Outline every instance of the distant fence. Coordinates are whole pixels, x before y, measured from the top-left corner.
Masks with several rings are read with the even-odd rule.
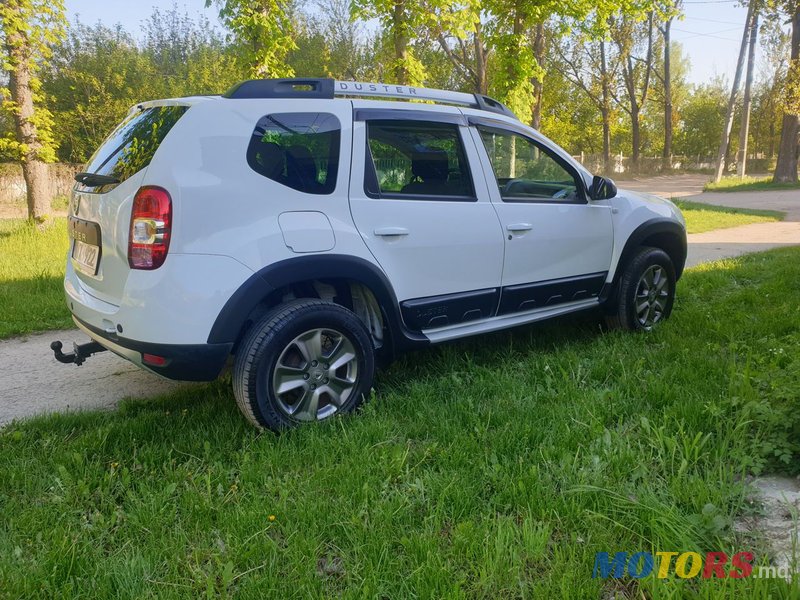
[[[634,174],[649,175],[661,173],[665,171],[662,157],[640,157],[638,168],[634,170],[632,166],[632,159],[621,154],[612,155],[612,174]],[[695,156],[672,155],[672,170],[687,171],[710,171],[715,169],[716,157],[699,155]],[[605,167],[602,154],[586,154],[572,155],[592,173],[604,173]],[[774,159],[757,156],[748,158],[746,165],[748,172],[757,173],[770,172],[774,167]],[[735,173],[736,164],[734,160],[728,166],[728,172]]]
[[[26,194],[26,185],[20,163],[0,163],[0,204],[9,204],[24,201]],[[48,164],[51,192],[53,198],[69,195],[74,184],[74,175],[81,169],[82,165],[63,163]]]

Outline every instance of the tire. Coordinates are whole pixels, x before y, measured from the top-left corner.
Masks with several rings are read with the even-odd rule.
[[[304,299],[286,303],[266,315],[252,326],[243,339],[234,361],[233,389],[240,411],[257,428],[279,431],[298,426],[302,423],[322,420],[337,414],[349,413],[359,407],[372,387],[375,360],[371,338],[365,326],[354,313],[334,303],[313,299]]]
[[[674,301],[676,278],[674,266],[667,253],[658,248],[641,247],[625,266],[619,280],[616,292],[610,300],[606,321],[610,327],[636,331],[649,331],[667,318],[671,313]]]

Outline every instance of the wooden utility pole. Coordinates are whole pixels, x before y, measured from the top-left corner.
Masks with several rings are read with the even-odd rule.
[[[670,16],[666,21],[661,29],[664,43],[664,76],[663,80],[664,92],[664,143],[662,155],[662,170],[669,172],[672,168],[672,144],[673,136],[672,101],[671,78],[671,25],[674,18]]]
[[[729,140],[733,122],[736,99],[743,69],[750,29],[755,11],[754,1],[751,1],[748,10],[739,53],[736,70],[728,104],[726,118],[723,128],[717,159],[714,180],[716,183],[722,178],[727,150],[728,150]]]
[[[782,120],[782,126],[776,166],[773,181],[778,182],[798,182],[798,135],[800,131],[800,117],[796,114],[784,112]],[[792,62],[800,60],[800,2],[796,2],[794,12],[791,16],[792,30],[791,47],[791,58]]]
[[[753,14],[751,28],[750,26],[747,72],[745,82],[739,141],[739,146],[737,160],[737,174],[740,178],[744,178],[746,173],[747,149],[748,143],[750,117],[751,107],[751,92],[755,60],[756,43],[758,32],[758,8],[756,7]]]

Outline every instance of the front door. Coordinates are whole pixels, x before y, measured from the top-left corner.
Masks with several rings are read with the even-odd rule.
[[[594,202],[586,197],[585,185],[578,171],[553,149],[533,137],[492,125],[477,125],[475,139],[480,151],[486,151],[496,183],[492,188],[493,199],[505,236],[505,256],[502,280],[503,291],[499,314],[523,311],[598,297],[610,266],[613,246],[613,233],[610,204],[606,201]]]
[[[456,111],[436,113],[399,109],[357,109],[354,125],[354,148],[362,148],[366,155],[366,161],[353,160],[350,194],[350,204],[354,221],[367,247],[388,276],[399,301],[404,321],[410,329],[421,330],[457,324],[491,316],[497,308],[503,260],[503,234],[480,168],[476,149],[463,116]]]

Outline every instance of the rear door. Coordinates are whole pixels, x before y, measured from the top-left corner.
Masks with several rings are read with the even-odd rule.
[[[530,310],[598,297],[610,266],[613,247],[613,230],[610,206],[607,201],[596,202],[588,199],[583,179],[577,169],[553,148],[523,132],[506,128],[501,123],[477,123],[472,135],[481,152],[485,152],[487,177],[493,177],[492,195],[505,235],[505,255],[502,280],[503,291],[498,313],[503,314]]]
[[[415,330],[451,325],[491,316],[497,307],[503,259],[503,236],[497,216],[488,196],[488,189],[464,118],[457,109],[421,110],[412,108],[384,109],[359,108],[356,103],[354,126],[354,157],[366,157],[353,160],[350,193],[351,210],[356,226],[370,251],[389,277],[399,301],[405,324]]]
[[[173,104],[159,106],[147,105],[133,109],[122,122],[106,139],[88,162],[84,172],[114,178],[115,182],[98,185],[76,184],[72,194],[69,207],[70,260],[80,280],[91,294],[107,302],[118,305],[129,271],[127,252],[131,211],[133,198],[139,188],[145,172],[160,144],[189,106]]]

